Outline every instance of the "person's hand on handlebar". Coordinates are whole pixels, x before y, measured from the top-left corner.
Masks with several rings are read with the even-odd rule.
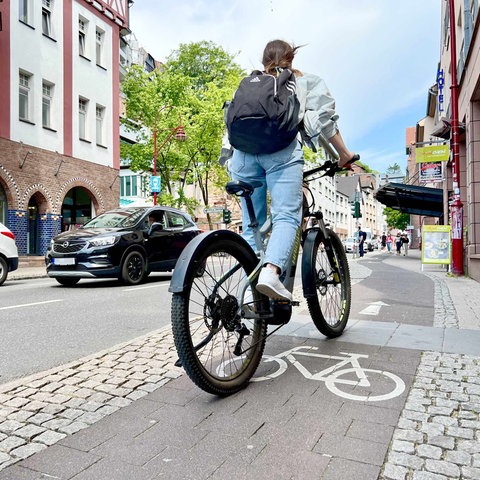
[[[338,163],[340,168],[346,170],[352,170],[352,167],[353,163],[354,163],[360,159],[360,156],[357,154],[353,154],[353,153],[346,159],[342,159],[342,157],[339,158],[339,162]]]

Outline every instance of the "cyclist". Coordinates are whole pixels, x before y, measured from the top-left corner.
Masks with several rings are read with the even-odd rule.
[[[292,295],[283,285],[280,278],[295,242],[295,237],[302,218],[302,187],[304,159],[300,134],[288,147],[275,153],[253,155],[235,149],[229,163],[229,168],[232,179],[247,182],[260,181],[263,185],[255,190],[251,198],[260,226],[267,220],[267,189],[271,198],[272,231],[265,256],[265,262],[258,279],[257,290],[274,300],[292,300]],[[300,102],[299,122],[303,120],[308,137],[315,139],[321,133],[329,140],[339,154],[339,167],[348,167],[355,154],[346,147],[336,123],[338,116],[335,112],[335,102],[322,79],[317,76],[294,69],[292,63],[298,48],[282,40],[274,40],[267,43],[263,53],[262,63],[266,73],[276,75],[283,69],[287,68],[293,71],[296,77],[297,95]],[[242,197],[243,227],[243,235],[254,249],[255,244],[244,199]]]

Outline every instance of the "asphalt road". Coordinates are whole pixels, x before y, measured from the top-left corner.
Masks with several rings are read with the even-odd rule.
[[[168,291],[171,274],[152,274],[144,284],[134,287],[127,287],[114,280],[82,280],[74,287],[63,287],[51,278],[21,280],[5,283],[0,290],[0,383],[57,366],[103,350],[160,328],[170,323],[170,295]]]

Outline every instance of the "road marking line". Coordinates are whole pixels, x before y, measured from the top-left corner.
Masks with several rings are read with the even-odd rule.
[[[28,307],[32,306],[45,304],[57,302],[61,302],[64,300],[60,299],[56,299],[58,300],[52,300],[40,302],[31,303],[27,304],[14,305],[5,307],[0,307],[0,310],[4,310],[17,308]]]
[[[359,314],[368,315],[378,315],[380,310],[382,306],[391,306],[381,301],[377,301],[370,304],[364,309],[363,310],[359,312]]]
[[[163,284],[159,284],[144,286],[139,286],[131,287],[123,289],[123,291],[128,292],[145,289],[155,288],[161,286],[165,286],[169,287],[171,285],[168,283],[161,283]]]

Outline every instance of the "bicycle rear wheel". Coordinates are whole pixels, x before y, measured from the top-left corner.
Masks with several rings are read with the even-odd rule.
[[[239,314],[238,296],[240,287],[246,276],[252,272],[259,261],[252,250],[240,242],[222,236],[220,232],[215,242],[207,241],[191,255],[185,279],[183,292],[173,294],[172,303],[172,327],[175,343],[180,360],[185,370],[193,382],[206,392],[223,396],[234,393],[245,387],[255,372],[261,360],[265,344],[267,326],[264,320],[242,318]],[[259,300],[261,295],[252,289],[253,300]]]
[[[315,287],[314,293],[307,295],[306,299],[311,317],[318,330],[324,335],[330,338],[338,337],[343,333],[349,317],[351,302],[351,289],[350,274],[345,250],[339,238],[335,232],[329,231],[327,240],[321,231],[317,230],[311,252],[305,252],[303,259],[302,270],[307,268],[307,276],[310,282],[314,281]]]

